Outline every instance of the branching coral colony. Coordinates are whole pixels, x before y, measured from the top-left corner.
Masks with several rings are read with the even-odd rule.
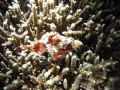
[[[5,49],[5,53],[0,53],[1,66],[0,67],[2,72],[0,72],[0,79],[2,84],[2,89],[7,90],[77,90],[81,89],[86,90],[93,90],[104,89],[105,85],[105,81],[107,80],[106,73],[106,67],[114,64],[112,61],[112,57],[110,60],[106,60],[102,59],[97,55],[92,50],[87,48],[84,51],[85,46],[83,42],[83,38],[88,39],[100,33],[104,26],[98,23],[95,25],[94,20],[99,17],[101,11],[97,12],[97,14],[90,16],[88,20],[84,19],[87,17],[83,17],[91,7],[87,5],[82,9],[79,8],[80,3],[75,0],[68,0],[68,2],[60,0],[27,0],[23,3],[22,1],[13,0],[12,4],[6,13],[5,17],[0,15],[1,22],[0,31],[0,42]],[[100,34],[100,39],[96,47],[97,51],[99,49],[104,35]],[[83,30],[79,27],[84,27]],[[96,26],[95,30],[92,29]],[[101,2],[99,6],[100,8]],[[82,22],[82,26],[81,25]]]

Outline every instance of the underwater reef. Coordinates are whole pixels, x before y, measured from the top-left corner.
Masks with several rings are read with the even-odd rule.
[[[0,90],[119,90],[120,86],[119,81],[120,83],[120,5],[119,0],[1,0],[0,3]]]

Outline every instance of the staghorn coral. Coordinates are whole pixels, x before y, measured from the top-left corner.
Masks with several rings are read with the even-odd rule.
[[[22,0],[13,0],[6,13],[4,17],[1,13],[0,16],[0,41],[2,50],[0,52],[0,59],[1,63],[0,70],[1,89],[8,90],[29,90],[33,89],[38,90],[77,90],[81,89],[90,90],[94,90],[105,89],[107,84],[106,83],[109,78],[107,74],[109,68],[113,68],[116,62],[112,60],[116,60],[120,57],[116,57],[117,53],[113,50],[113,56],[107,54],[105,50],[111,50],[114,43],[119,47],[118,43],[114,40],[118,40],[119,36],[119,30],[117,30],[119,27],[119,19],[117,19],[115,14],[109,14],[102,17],[102,14],[106,14],[108,12],[113,12],[106,9],[106,5],[102,0],[94,2],[91,0],[91,2],[80,0],[81,1],[73,0],[59,0],[61,1],[55,0],[25,0],[24,5]],[[107,20],[111,25],[105,23]],[[111,2],[107,2],[108,6]],[[101,9],[104,5],[105,9]],[[117,11],[117,8],[113,9]]]

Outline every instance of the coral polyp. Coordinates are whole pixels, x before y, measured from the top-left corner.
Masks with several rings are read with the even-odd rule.
[[[108,10],[104,9],[104,2],[101,0],[40,0],[11,0],[9,3],[5,0],[4,2],[0,0],[0,5],[5,3],[8,7],[5,13],[0,13],[0,50],[1,48],[0,55],[0,80],[1,84],[0,86],[0,90],[103,90],[108,88],[109,75],[110,69],[114,69],[117,62],[115,61],[119,59],[119,51],[115,52],[115,50],[118,50],[119,44],[118,45],[119,39],[119,29],[118,31],[120,21],[115,17],[117,16],[113,14]],[[115,11],[119,8],[114,8]],[[112,2],[111,6],[115,4]],[[116,48],[112,45],[115,44]]]

